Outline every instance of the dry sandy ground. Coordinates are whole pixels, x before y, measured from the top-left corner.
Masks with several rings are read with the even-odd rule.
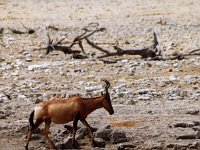
[[[159,38],[166,49],[171,42],[173,47],[169,48],[169,53],[175,51],[186,52],[200,47],[200,1],[198,0],[103,0],[43,0],[0,0],[0,27],[6,28],[10,27],[19,29],[23,29],[21,23],[40,31],[36,36],[30,36],[24,37],[14,36],[15,40],[10,42],[9,49],[0,47],[0,54],[8,61],[14,61],[13,55],[20,55],[20,52],[23,48],[33,55],[39,55],[43,52],[33,52],[29,49],[45,45],[46,39],[44,27],[48,25],[53,25],[62,28],[66,28],[69,37],[79,31],[84,26],[91,22],[97,22],[102,26],[107,28],[107,34],[95,37],[95,40],[101,42],[114,42],[119,41],[120,45],[125,48],[130,47],[144,47],[151,44],[152,40],[152,30],[160,31]],[[109,124],[114,128],[126,131],[130,143],[137,146],[137,149],[167,149],[163,147],[169,144],[174,144],[187,145],[195,142],[199,142],[199,139],[182,141],[183,140],[176,140],[176,134],[192,133],[193,129],[175,129],[169,127],[179,122],[186,122],[199,121],[199,115],[193,115],[185,114],[187,110],[192,110],[199,109],[199,98],[193,99],[191,98],[182,100],[170,101],[161,97],[154,101],[139,101],[134,105],[128,105],[122,102],[120,105],[116,98],[114,105],[115,115],[110,116],[103,110],[99,110],[91,114],[88,119],[89,122],[96,126],[101,122],[101,124]],[[12,127],[0,130],[0,150],[15,149],[19,150],[23,149],[25,133],[16,132],[15,126],[20,120],[27,124],[27,117],[34,104],[32,103],[22,103],[15,98],[11,105],[17,105],[15,115],[8,118],[0,120],[1,123]],[[111,70],[109,78],[103,70],[96,74],[93,69],[86,75],[95,74],[100,78],[105,77],[113,80],[114,85],[119,79],[123,79],[126,83],[131,85],[135,79],[141,79],[145,77],[152,78],[156,76],[160,77],[168,74],[170,77],[174,72],[167,71],[174,67],[160,68],[158,64],[156,67],[157,62],[151,62],[157,71],[159,68],[161,72],[156,75],[147,69],[142,72],[137,72],[134,77],[125,73],[117,74]],[[181,72],[176,71],[176,76],[181,78],[187,75],[200,76],[200,64],[199,59],[195,59],[193,62],[180,67]],[[69,57],[59,53],[59,59],[57,56],[41,57],[32,58],[33,62],[29,63],[45,62],[49,60],[52,62],[60,59],[69,60]],[[0,79],[1,85],[3,87],[11,83],[18,83],[30,78],[30,75],[24,72],[22,67],[20,79],[17,81],[10,79]],[[31,141],[30,145],[31,149],[38,147],[45,146],[37,141]],[[77,74],[76,79],[73,81],[68,78],[73,85],[82,79],[87,79],[87,78]],[[62,82],[62,77],[50,76],[51,80],[58,82]],[[7,30],[4,39],[5,44],[12,36]],[[107,144],[107,149],[117,149],[117,145],[111,145]],[[41,81],[38,74],[36,73],[31,75],[34,78]],[[190,86],[184,85],[183,88],[193,90]],[[109,70],[106,65],[101,64],[100,67],[104,67]],[[132,59],[132,57],[124,56],[125,59]],[[98,63],[94,68],[99,67]],[[31,92],[28,89],[24,92]],[[129,45],[125,44],[128,40]],[[39,93],[47,92],[44,90]],[[178,65],[182,62],[176,62]],[[143,70],[141,67],[138,71]],[[83,147],[87,149],[90,147]]]

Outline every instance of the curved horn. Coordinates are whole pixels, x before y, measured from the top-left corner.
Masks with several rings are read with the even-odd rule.
[[[103,87],[107,90],[110,86],[110,85],[109,81],[108,81],[104,79],[101,80],[104,81],[106,85]]]

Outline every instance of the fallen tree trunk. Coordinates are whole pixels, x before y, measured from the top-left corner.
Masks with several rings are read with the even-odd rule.
[[[139,55],[143,58],[147,58],[150,57],[152,58],[156,56],[155,52],[151,50],[147,49],[149,48],[144,48],[142,49],[138,49],[122,50],[119,51],[119,49],[117,52],[109,53],[106,54],[98,57],[98,58],[102,58],[106,57],[115,56],[130,55]]]
[[[153,58],[159,55],[159,56],[161,55],[161,51],[158,48],[159,43],[158,42],[157,37],[155,32],[154,31],[154,36],[153,45],[149,47],[145,48],[138,49],[134,48],[132,49],[124,50],[121,48],[117,46],[113,46],[114,50],[116,50],[116,52],[109,52],[109,51],[102,48],[97,45],[91,41],[86,37],[85,39],[89,45],[98,50],[104,53],[105,53],[105,54],[98,57],[99,58],[101,58],[113,56],[132,55],[140,55],[142,59],[143,58],[149,58],[147,57]]]
[[[88,58],[88,54],[86,54],[83,45],[83,43],[84,39],[87,43],[89,45],[93,48],[103,53],[99,56],[96,57],[98,58],[102,58],[114,56],[131,55],[137,55],[141,56],[142,59],[157,60],[167,61],[168,60],[179,60],[186,59],[188,55],[189,56],[196,55],[200,55],[199,50],[200,52],[200,49],[194,50],[186,54],[176,53],[175,53],[171,55],[165,55],[164,57],[164,49],[158,38],[158,37],[155,31],[153,33],[153,42],[150,46],[142,48],[136,48],[124,49],[118,46],[118,44],[114,46],[113,47],[114,51],[112,51],[105,49],[97,44],[93,42],[89,39],[92,35],[98,32],[102,32],[106,31],[106,28],[100,28],[98,23],[91,23],[82,29],[84,32],[79,35],[75,37],[70,44],[66,46],[62,43],[65,38],[64,38],[59,41],[55,43],[51,40],[49,35],[47,31],[48,42],[48,46],[39,49],[46,49],[46,55],[53,51],[61,51],[65,54],[73,54],[73,57],[79,59],[83,59]],[[79,46],[80,50],[73,50],[73,49],[75,45]],[[58,31],[59,29],[55,27],[51,27],[53,30]],[[30,29],[23,25],[27,30]]]

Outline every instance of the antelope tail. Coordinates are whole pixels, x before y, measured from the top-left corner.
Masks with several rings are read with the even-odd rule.
[[[33,121],[34,115],[34,111],[32,111],[29,117],[29,122],[32,129],[33,127],[34,129],[35,125]]]

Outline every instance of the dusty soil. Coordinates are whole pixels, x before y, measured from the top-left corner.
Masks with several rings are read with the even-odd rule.
[[[5,48],[0,44],[0,94],[6,93],[11,96],[11,100],[0,100],[0,110],[7,114],[4,118],[0,119],[0,149],[3,150],[11,149],[16,150],[24,149],[24,139],[27,133],[28,117],[35,104],[39,101],[58,98],[59,99],[64,98],[77,93],[86,97],[97,95],[102,88],[100,79],[105,78],[110,81],[112,86],[110,90],[115,111],[115,114],[111,116],[103,109],[97,110],[88,116],[87,120],[93,126],[98,127],[108,124],[114,129],[125,131],[128,139],[127,143],[135,145],[137,149],[198,149],[199,139],[176,140],[177,136],[188,134],[196,134],[193,128],[195,127],[200,129],[200,125],[193,125],[194,122],[200,121],[200,113],[193,115],[186,113],[191,110],[200,110],[200,90],[199,92],[200,78],[200,60],[199,56],[187,57],[189,59],[168,61],[153,61],[143,60],[139,57],[135,56],[122,56],[108,59],[120,59],[117,63],[109,64],[105,64],[101,61],[95,58],[89,58],[85,60],[76,60],[60,52],[54,52],[46,56],[44,50],[32,50],[46,45],[47,41],[45,26],[53,25],[59,28],[59,31],[49,31],[51,37],[55,39],[67,35],[66,44],[76,36],[82,32],[81,28],[92,22],[97,22],[103,27],[107,28],[107,32],[96,34],[91,39],[103,47],[112,50],[112,43],[118,42],[121,47],[125,48],[137,48],[146,47],[152,44],[153,34],[153,30],[158,32],[159,39],[166,51],[166,54],[171,54],[175,52],[186,53],[200,47],[200,0],[151,0],[147,1],[141,0],[103,0],[99,1],[95,0],[78,0],[68,1],[62,0],[58,1],[54,0],[29,0],[13,1],[0,0],[0,28],[4,28],[3,34],[0,34],[0,42],[6,44]],[[32,35],[17,35],[12,33],[8,28],[14,28],[20,30],[24,30],[22,23],[36,30],[36,33]],[[45,144],[40,142],[40,138],[30,142],[30,149],[38,149],[44,147]],[[51,129],[55,134],[59,129],[64,130],[62,125],[52,125]],[[186,128],[174,128],[175,123],[185,123],[190,125]],[[107,143],[106,149],[116,149],[120,144],[115,144]],[[90,149],[87,138],[78,142],[87,143],[80,148],[86,149]],[[84,44],[86,52],[94,51],[99,54],[85,43]],[[34,65],[47,65],[42,67],[34,68]],[[96,88],[91,91],[88,87]]]

